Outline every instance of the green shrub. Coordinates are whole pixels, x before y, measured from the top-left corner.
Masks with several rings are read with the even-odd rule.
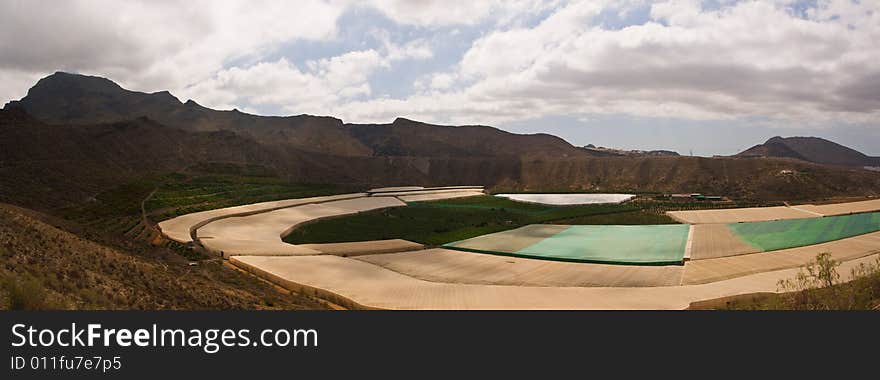
[[[794,279],[780,280],[778,284],[781,291],[796,292],[823,287],[831,287],[838,281],[840,276],[836,268],[841,264],[833,259],[828,251],[818,254],[815,261],[809,263],[803,268],[798,273]]]
[[[846,283],[839,283],[840,275],[837,270],[840,265],[838,261],[834,260],[828,252],[818,254],[815,260],[800,270],[794,279],[783,280],[779,281],[779,290],[787,293],[780,294],[776,302],[778,306],[773,306],[768,302],[764,307],[798,310],[844,310],[877,308],[880,295],[880,259],[868,264],[863,263],[851,271],[852,279]]]

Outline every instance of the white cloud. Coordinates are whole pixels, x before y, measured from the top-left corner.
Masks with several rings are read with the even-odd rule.
[[[442,0],[373,0],[367,4],[397,23],[407,25],[414,25],[424,27],[437,27],[455,25],[472,25],[489,20],[499,25],[506,25],[519,22],[523,18],[557,6],[562,1],[558,0],[499,0],[457,1],[453,2]]]
[[[387,54],[387,59],[393,61],[393,60],[414,59],[427,59],[433,57],[433,52],[430,47],[428,42],[424,39],[414,39],[409,41],[402,45],[392,42],[390,33],[384,29],[375,29],[370,32],[374,38],[379,41],[382,47]]]
[[[337,56],[306,62],[303,68],[298,67],[284,58],[271,62],[262,62],[246,68],[235,67],[221,70],[213,77],[183,90],[184,97],[198,99],[205,105],[217,108],[232,108],[236,105],[279,107],[290,113],[334,114],[336,107],[361,96],[369,96],[372,92],[368,79],[377,70],[391,68],[394,63],[401,60],[430,58],[432,54],[430,49],[419,40],[402,45],[386,43],[380,51],[372,49],[350,52]]]
[[[274,62],[262,62],[246,68],[235,67],[219,71],[216,76],[184,90],[183,94],[188,98],[200,99],[199,102],[211,107],[228,109],[240,104],[246,104],[250,106],[270,106],[283,105],[288,110],[298,113],[303,112],[324,113],[335,104],[358,95],[370,95],[370,88],[366,81],[368,75],[382,65],[382,58],[376,51],[366,50],[347,53],[336,57],[308,62],[306,68],[302,69],[282,58]]]
[[[422,39],[410,41],[403,45],[399,45],[385,42],[385,48],[388,53],[388,59],[391,60],[416,59],[427,59],[433,57],[433,52],[427,42]]]
[[[825,0],[803,12],[793,9],[791,0],[720,2],[720,6],[706,7],[695,1],[473,1],[469,2],[376,0],[371,3],[309,0],[290,2],[222,1],[136,1],[84,0],[63,2],[0,0],[0,97],[18,98],[37,77],[61,69],[109,77],[125,87],[143,91],[170,90],[177,96],[218,108],[266,109],[334,115],[353,122],[387,121],[401,115],[435,122],[490,124],[555,115],[569,115],[579,118],[607,114],[711,120],[750,118],[790,124],[877,123],[880,107],[880,9],[878,0]],[[372,33],[376,44],[298,64],[278,51],[287,44],[300,40],[332,42],[339,38],[339,18],[351,7],[373,7],[398,24],[411,26],[403,36],[379,28]],[[414,94],[395,99],[377,98],[370,80],[379,71],[402,68],[417,72]],[[437,59],[450,51],[436,48],[432,33],[472,37],[474,29],[487,30],[469,46],[458,63],[420,69],[418,60]],[[603,17],[613,13],[623,18],[649,5],[649,20],[633,25],[605,29]],[[546,18],[535,24],[533,17],[547,13]]]
[[[450,88],[455,82],[456,78],[456,74],[442,73],[437,73],[431,76],[430,87],[434,89],[442,90]]]
[[[344,9],[341,5],[315,0],[289,2],[267,1],[145,1],[82,0],[65,2],[2,0],[0,18],[0,72],[43,75],[59,70],[75,71],[110,77],[127,87],[146,91],[175,90],[208,77],[221,68],[226,61],[261,55],[282,43],[300,39],[319,40],[334,38],[336,31],[336,21]],[[3,92],[13,92],[7,82],[0,86]]]
[[[620,5],[589,1],[571,2],[536,26],[494,31],[475,41],[454,72],[472,83],[469,87],[445,92],[420,93],[404,99],[359,100],[339,107],[343,116],[356,120],[376,120],[399,114],[437,122],[464,122],[495,123],[551,115],[622,114],[649,117],[666,117],[705,120],[764,118],[783,124],[876,123],[880,114],[880,45],[880,14],[877,1],[853,2],[846,0],[822,2],[803,19],[785,2],[742,2],[723,5],[717,9],[707,9],[692,1],[659,2],[651,6],[651,21],[614,30],[602,28],[597,16]],[[429,82],[435,90],[444,88],[443,72],[436,75]]]

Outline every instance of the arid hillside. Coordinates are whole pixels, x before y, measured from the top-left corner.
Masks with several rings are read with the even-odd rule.
[[[99,244],[53,226],[39,219],[37,214],[7,205],[0,205],[0,278],[3,282],[0,288],[0,308],[9,307],[19,309],[285,309],[323,308],[313,299],[278,292],[275,288],[253,277],[220,267],[220,261],[202,261],[196,266],[189,266],[187,260],[164,247],[142,248],[139,253]]]
[[[519,184],[526,189],[537,190],[543,188],[628,191],[633,192],[697,192],[732,196],[738,198],[769,200],[815,200],[842,195],[868,196],[880,194],[880,177],[877,173],[864,170],[818,165],[798,160],[770,158],[759,159],[686,157],[631,157],[627,158],[597,158],[572,160],[525,161],[521,170],[522,174]]]
[[[826,166],[806,161],[842,164],[868,159],[862,154],[822,139],[774,139],[734,158],[708,158],[673,156],[631,155],[616,156],[573,146],[558,137],[544,134],[519,135],[484,126],[438,126],[400,118],[389,124],[345,124],[336,118],[311,116],[267,117],[208,109],[190,101],[182,103],[168,92],[150,94],[128,91],[106,78],[57,73],[40,80],[22,100],[9,103],[0,114],[0,201],[46,211],[92,201],[98,193],[150,176],[184,171],[205,164],[230,164],[234,167],[254,166],[292,183],[344,184],[364,189],[371,186],[476,184],[504,190],[573,190],[649,192],[701,192],[741,198],[800,201],[839,196],[871,196],[880,193],[880,174],[848,166]]]

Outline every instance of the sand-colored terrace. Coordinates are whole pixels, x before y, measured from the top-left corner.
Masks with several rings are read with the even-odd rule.
[[[187,214],[158,223],[161,232],[170,239],[182,243],[188,243],[192,242],[191,232],[212,221],[231,216],[241,216],[300,205],[364,197],[364,193],[349,194],[281,200],[257,203],[211,210]]]
[[[397,197],[404,202],[415,202],[434,201],[447,199],[471,197],[484,195],[484,193],[470,190],[472,191],[457,191],[438,193],[429,193],[421,194],[403,195]]]
[[[342,255],[402,251],[414,248],[412,242],[392,241],[321,246],[309,245],[293,245],[282,242],[282,238],[297,225],[319,219],[359,213],[384,208],[405,206],[407,202],[449,199],[483,195],[482,186],[458,186],[427,188],[413,186],[376,189],[370,190],[366,193],[359,193],[266,202],[187,214],[159,223],[160,230],[170,239],[183,243],[195,242],[207,250],[228,258],[233,255],[307,255],[327,253]]]
[[[808,212],[783,206],[775,207],[745,208],[702,210],[674,211],[670,211],[665,214],[682,223],[693,224],[722,224],[748,222],[792,219],[811,218],[818,216]]]
[[[556,287],[593,287],[600,286],[623,287],[671,286],[680,284],[684,267],[679,265],[651,266],[576,263],[517,257],[511,257],[436,248],[417,251],[358,256],[357,259],[415,278],[429,281],[468,284],[481,284]]]
[[[299,224],[318,219],[359,213],[384,208],[405,206],[405,203],[394,197],[363,197],[317,204],[308,204],[296,207],[287,208],[246,216],[227,218],[209,223],[198,229],[197,236],[205,248],[226,257],[233,255],[307,255],[320,253],[320,251],[302,246],[289,244],[282,241],[282,237],[287,235],[287,231]]]
[[[871,212],[880,210],[880,199],[863,201],[820,205],[805,205],[791,206],[793,208],[819,214],[823,216],[828,216],[843,215],[857,213]]]
[[[404,252],[425,249],[424,245],[401,239],[390,239],[386,240],[364,241],[357,242],[335,243],[309,244],[301,244],[300,247],[307,248],[325,254],[337,255],[346,257],[364,255],[369,255],[385,253]]]
[[[484,195],[484,190],[482,186],[449,186],[445,187],[432,187],[428,188],[420,187],[395,187],[372,189],[367,192],[374,197],[393,196],[405,202],[414,202],[433,201],[447,199],[460,198]]]
[[[559,226],[533,225],[502,232],[484,235],[461,241],[444,244],[446,248],[507,256],[526,257],[554,260],[601,263],[657,265],[682,263],[690,226],[678,224],[669,225],[636,225],[632,226],[590,225]]]
[[[690,250],[690,259],[694,260],[709,259],[719,257],[733,256],[760,252],[759,249],[745,242],[741,239],[731,230],[727,224],[700,224],[692,225],[691,233],[692,243]]]
[[[876,217],[871,215],[801,224],[800,218],[778,218],[780,209],[743,211],[733,219],[764,217],[782,221],[767,228],[789,237],[812,225],[845,226],[850,230],[834,227],[837,235],[823,233],[815,239],[832,238],[837,240],[793,248],[765,251],[755,244],[766,244],[765,232],[734,224],[696,224],[686,229],[688,260],[681,265],[642,266],[552,261],[526,257],[512,257],[437,248],[424,250],[419,244],[398,240],[325,244],[293,245],[280,240],[293,226],[313,220],[384,208],[406,206],[399,196],[382,194],[315,202],[304,201],[297,205],[237,216],[225,216],[203,224],[195,230],[199,241],[210,250],[223,253],[230,263],[294,291],[312,294],[349,307],[403,309],[681,309],[696,301],[759,292],[776,292],[778,280],[793,278],[799,267],[813,260],[818,253],[827,251],[843,264],[839,271],[845,280],[850,268],[876,258],[880,252],[880,232],[864,232],[865,223],[876,223]],[[501,233],[497,239],[473,239],[472,248],[523,250],[567,230],[568,226],[536,225]],[[859,204],[848,206],[844,204],[823,208],[826,212],[857,209],[870,211],[871,205]],[[459,196],[462,192],[455,189],[446,189],[429,195]],[[407,190],[396,188],[385,192],[407,194]],[[711,220],[731,220],[712,215]],[[199,219],[191,216],[188,222]]]
[[[880,211],[880,199],[863,201],[818,205],[807,204],[803,205],[722,209],[704,210],[670,211],[666,214],[677,221],[690,224],[734,223],[764,221],[810,218],[842,215]]]
[[[519,286],[515,285],[471,284],[429,281],[416,278],[360,260],[329,255],[292,257],[236,256],[229,260],[233,264],[293,291],[317,296],[347,307],[375,309],[451,309],[455,310],[486,309],[685,309],[693,302],[744,294],[777,291],[777,281],[794,277],[798,269],[787,269],[750,275],[699,285],[639,287]],[[851,269],[877,259],[877,254],[842,263],[839,269],[843,281],[849,280]],[[588,264],[567,263],[573,265],[594,265]]]

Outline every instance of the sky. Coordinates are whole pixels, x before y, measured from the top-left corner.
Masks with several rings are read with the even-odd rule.
[[[626,0],[614,1],[510,0],[506,1],[380,0],[217,1],[201,0],[116,1],[112,0],[0,0],[0,103],[21,98],[38,79],[59,70],[106,77],[131,90],[150,92],[168,90],[182,101],[193,100],[205,106],[263,115],[326,114],[354,123],[387,123],[399,116],[436,124],[495,126],[516,133],[552,133],[576,145],[590,144],[626,149],[669,149],[696,155],[732,154],[776,136],[822,136],[872,155],[880,155],[880,0],[652,1]]]

